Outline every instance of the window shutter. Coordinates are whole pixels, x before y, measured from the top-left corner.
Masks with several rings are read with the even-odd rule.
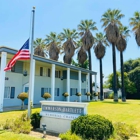
[[[70,88],[70,96],[72,96],[72,88]]]
[[[41,88],[41,97],[43,97],[44,93],[44,88]]]
[[[11,87],[11,91],[10,98],[14,98],[15,94],[15,87]]]
[[[59,88],[57,88],[57,96],[59,96]]]
[[[48,69],[48,77],[50,77],[50,69]]]

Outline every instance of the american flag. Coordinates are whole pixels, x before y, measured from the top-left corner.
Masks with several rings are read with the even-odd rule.
[[[11,69],[15,64],[17,60],[26,60],[30,59],[29,46],[29,39],[28,39],[21,48],[13,57],[9,62],[5,68],[4,71],[6,71],[11,70]]]

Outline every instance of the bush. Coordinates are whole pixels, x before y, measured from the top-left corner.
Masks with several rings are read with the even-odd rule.
[[[90,92],[88,92],[84,95],[90,96],[91,95]]]
[[[31,123],[30,125],[30,120],[27,120],[27,117],[25,113],[20,116],[22,117],[16,118],[14,121],[13,119],[9,120],[6,121],[4,125],[3,123],[3,129],[9,129],[14,132],[17,133],[23,133],[27,134],[30,133],[30,132],[32,128]]]
[[[110,93],[108,98],[110,99],[114,99],[114,92]]]
[[[61,140],[82,140],[80,137],[75,134],[73,134],[69,131],[65,132],[67,133],[61,133],[59,134],[59,138],[61,138]]]
[[[28,94],[25,92],[23,92],[21,93],[16,97],[22,101],[21,109],[24,109],[24,100],[28,98]]]
[[[114,126],[116,134],[120,136],[122,138],[120,139],[125,139],[126,140],[130,138],[130,136],[134,136],[137,132],[135,128],[133,126],[129,125],[126,124],[121,122],[118,122],[114,124]]]
[[[109,138],[111,134],[113,134],[114,129],[112,123],[110,121],[103,117],[99,115],[84,115],[86,116],[81,116],[71,122],[71,129],[72,133],[74,133],[78,135],[82,136],[82,138],[87,139],[91,139],[100,140],[107,139]]]
[[[20,93],[17,97],[19,99],[23,101],[28,98],[28,94],[25,92]]]
[[[35,129],[40,127],[40,121],[41,117],[39,113],[37,112],[36,112],[32,114],[31,117],[31,124],[33,127]]]
[[[66,93],[61,94],[65,97],[70,96],[68,95],[70,94]]]
[[[81,93],[77,93],[74,95],[78,96],[81,96]]]
[[[49,98],[51,98],[51,95],[48,93],[44,93],[43,98],[47,100]]]

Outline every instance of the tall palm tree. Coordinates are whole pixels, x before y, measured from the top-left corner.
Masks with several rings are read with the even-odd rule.
[[[106,36],[108,41],[112,44],[112,49],[113,65],[113,83],[114,97],[114,101],[117,102],[118,102],[117,84],[116,69],[116,54],[115,47],[117,40],[119,36],[119,32],[118,25],[122,26],[120,25],[122,25],[120,21],[121,18],[125,16],[122,13],[121,15],[121,11],[117,9],[112,10],[110,9],[109,9],[102,15],[101,22],[103,22],[102,28],[103,27],[105,27]]]
[[[48,55],[44,52],[45,45],[45,41],[41,38],[36,38],[35,42],[34,40],[34,45],[32,46],[36,49],[34,49],[34,54],[40,56],[44,57]]]
[[[103,101],[104,100],[103,95],[103,79],[102,64],[102,58],[104,57],[105,53],[105,47],[108,46],[109,46],[109,45],[106,39],[106,36],[104,35],[100,32],[101,33],[96,33],[95,42],[94,51],[97,58],[98,60],[99,58],[100,66],[100,100]]]
[[[97,24],[91,20],[82,20],[78,26],[78,30],[82,31],[80,33],[80,34],[82,38],[81,39],[81,40],[83,44],[84,49],[88,52],[89,64],[89,70],[92,70],[91,53],[91,50],[90,50],[93,45],[94,41],[94,38],[91,32],[92,31],[98,30],[96,29],[98,28],[94,25]],[[90,73],[90,93],[92,93],[92,76]]]
[[[64,63],[71,64],[72,59],[73,55],[74,55],[76,42],[75,42],[78,37],[78,34],[76,30],[74,28],[73,30],[67,29],[63,29],[63,32],[60,33],[59,38],[61,41],[65,41],[64,42],[62,46],[62,50],[63,50],[65,54],[63,58],[64,62]]]
[[[76,48],[79,49],[78,52],[78,59],[79,65],[80,63],[82,67],[84,67],[84,63],[87,59],[87,54],[85,50],[81,41],[77,41],[76,47],[77,46]]]
[[[54,32],[52,32],[48,35],[46,35],[46,39],[45,40],[47,45],[46,48],[49,52],[49,55],[50,59],[56,60],[57,61],[59,57],[60,47],[61,43],[60,39],[59,39],[57,34]]]
[[[130,30],[128,30],[128,27],[124,26],[120,26],[119,29],[119,37],[116,44],[117,49],[120,51],[120,57],[121,71],[121,85],[122,97],[122,101],[125,102],[126,100],[126,98],[124,86],[124,74],[123,59],[123,52],[126,48],[127,45],[126,40],[127,37],[130,36],[129,33]]]
[[[134,17],[130,18],[130,25],[133,27],[132,30],[135,34],[135,38],[138,45],[139,47],[140,45],[140,11],[139,13],[138,11],[134,13]]]

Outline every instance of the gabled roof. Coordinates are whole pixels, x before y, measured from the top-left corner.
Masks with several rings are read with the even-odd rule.
[[[35,55],[33,55],[33,57],[35,60],[47,63],[54,64],[59,66],[68,68],[83,72],[90,73],[93,75],[96,75],[98,73],[93,71],[92,71],[79,67],[78,67],[68,64],[56,61],[51,59],[45,58]],[[0,47],[0,52],[6,52],[10,54],[16,54],[17,50],[7,47],[3,46]]]

